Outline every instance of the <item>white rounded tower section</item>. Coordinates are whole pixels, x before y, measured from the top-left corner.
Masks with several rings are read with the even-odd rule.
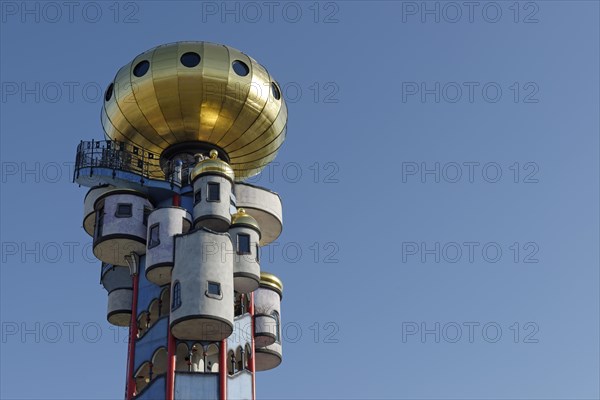
[[[146,277],[149,281],[161,286],[170,283],[171,279],[171,273],[174,263],[174,237],[179,234],[187,233],[191,227],[191,216],[184,208],[174,206],[155,209],[149,214],[147,224],[147,239],[145,271]]]
[[[256,219],[261,229],[261,238],[260,245],[262,246],[270,243],[276,240],[282,232],[283,225],[282,216],[282,203],[278,194],[262,187],[245,183],[237,182],[234,187],[234,191],[237,206],[246,210],[246,212]]]
[[[147,217],[153,207],[145,194],[129,189],[117,189],[105,192],[96,199],[94,206],[96,214],[94,233],[93,253],[97,258],[106,263],[116,265],[127,265],[125,258],[133,252],[137,254],[144,254],[146,250]]]
[[[210,158],[202,160],[195,166],[190,176],[194,190],[194,205],[193,210],[195,228],[206,228],[218,232],[226,232],[231,222],[230,204],[231,200],[232,188],[235,177],[233,170],[227,163],[217,158],[218,154],[217,150],[211,150],[210,154]]]
[[[283,285],[280,279],[270,273],[262,272],[261,275],[260,286],[254,293],[254,297],[255,311],[254,316],[255,334],[255,356],[256,370],[261,371],[273,369],[281,363],[282,359],[281,322],[281,315],[280,306],[283,290]]]
[[[178,339],[185,340],[218,341],[227,338],[233,331],[234,308],[233,303],[234,294],[233,283],[233,272],[231,250],[231,240],[228,233],[221,233],[202,228],[189,233],[175,237],[175,252],[174,267],[172,271],[170,325],[172,334]]]
[[[95,202],[99,196],[106,192],[114,189],[114,186],[106,185],[102,185],[93,187],[89,190],[84,199],[84,208],[83,223],[83,227],[86,233],[93,237],[94,235],[94,229],[96,217],[96,213],[94,207]]]
[[[133,292],[132,278],[128,267],[119,266],[103,263],[101,264],[101,282],[108,293],[107,318],[108,322],[117,326],[128,326],[131,318],[131,312]]]
[[[256,220],[242,209],[238,209],[236,213],[232,215],[232,223],[230,227],[229,232],[232,242],[234,255],[233,258],[233,268],[234,288],[235,292],[247,294],[252,292],[259,287],[260,275],[259,252],[260,229]]]

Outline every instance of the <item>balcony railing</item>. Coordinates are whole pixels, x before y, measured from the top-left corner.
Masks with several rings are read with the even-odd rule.
[[[93,168],[105,168],[113,170],[113,177],[116,171],[121,171],[133,173],[139,175],[142,179],[158,179],[170,181],[173,177],[174,168],[175,166],[170,163],[166,165],[166,171],[161,170],[159,155],[128,143],[107,140],[99,141],[91,140],[93,141],[83,141],[78,145],[74,173],[74,181],[79,177],[81,169],[90,167],[93,174]]]

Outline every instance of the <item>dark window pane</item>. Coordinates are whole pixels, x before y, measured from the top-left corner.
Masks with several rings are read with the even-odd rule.
[[[251,253],[250,248],[250,236],[247,234],[238,234],[238,254],[249,254]]]
[[[194,204],[196,204],[200,202],[201,200],[201,190],[199,189],[196,193],[195,191],[194,200]]]
[[[128,204],[122,203],[117,205],[117,210],[115,216],[120,218],[124,218],[131,217],[132,215],[132,204]]]
[[[258,243],[255,245],[256,253],[256,261],[259,262],[260,260],[260,251]]]
[[[147,207],[144,207],[143,223],[145,227],[146,226],[147,226],[148,219],[149,215],[150,214],[152,210]]]
[[[208,184],[208,194],[207,201],[220,201],[220,184],[218,183],[211,182],[209,183]]]
[[[111,99],[113,92],[114,85],[112,82],[108,87],[105,93],[105,101],[109,101]]]
[[[150,65],[148,61],[147,60],[143,60],[136,65],[133,70],[133,74],[137,77],[141,77],[145,75],[148,70]]]
[[[248,75],[249,71],[249,67],[243,62],[239,60],[235,60],[232,64],[232,66],[237,75],[242,76],[244,76]]]
[[[272,311],[271,315],[275,320],[275,324],[276,333],[275,331],[276,338],[276,342],[280,342],[280,320],[279,315],[277,311]]]
[[[220,285],[219,283],[212,282],[208,282],[208,293],[213,295],[217,295],[217,296],[221,294],[221,290]]]
[[[95,225],[96,231],[96,238],[100,238],[102,235],[103,226],[104,212],[104,207],[102,207],[97,211],[96,218],[96,227]]]
[[[171,309],[174,310],[181,306],[181,291],[180,284],[179,282],[175,282],[173,286],[173,294],[172,305]]]
[[[150,249],[159,245],[160,244],[159,233],[159,224],[154,224],[150,229],[150,236],[148,240],[148,248]]]
[[[183,65],[190,68],[197,66],[200,62],[201,59],[199,54],[198,54],[194,52],[187,52],[181,56],[180,60]]]

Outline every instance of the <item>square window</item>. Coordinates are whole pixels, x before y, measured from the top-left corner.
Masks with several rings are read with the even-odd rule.
[[[115,215],[116,217],[123,218],[131,217],[132,215],[132,204],[128,203],[120,203],[117,205],[117,209]]]
[[[220,283],[212,282],[209,281],[208,283],[208,287],[207,294],[217,296],[221,296],[221,288]]]
[[[244,254],[251,254],[250,247],[250,235],[246,234],[238,234],[237,236],[238,240],[237,242],[238,246],[237,250],[237,254],[243,255]]]
[[[208,192],[207,201],[220,201],[220,183],[210,182],[208,184]]]
[[[201,190],[199,189],[194,195],[194,204],[196,204],[200,202],[201,200]]]
[[[148,249],[150,249],[159,245],[160,244],[159,233],[160,226],[158,223],[153,225],[150,228],[150,233],[148,241]]]

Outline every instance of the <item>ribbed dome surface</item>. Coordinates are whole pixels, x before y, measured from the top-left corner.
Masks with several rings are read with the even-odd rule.
[[[118,71],[114,80],[107,89],[101,117],[103,127],[108,138],[132,143],[158,155],[164,150],[175,144],[190,142],[203,142],[222,149],[228,156],[237,181],[255,175],[275,157],[284,140],[287,117],[287,108],[278,85],[262,65],[250,57],[231,47],[207,42],[179,42],[156,47],[141,54]],[[148,160],[157,164],[159,160]]]

